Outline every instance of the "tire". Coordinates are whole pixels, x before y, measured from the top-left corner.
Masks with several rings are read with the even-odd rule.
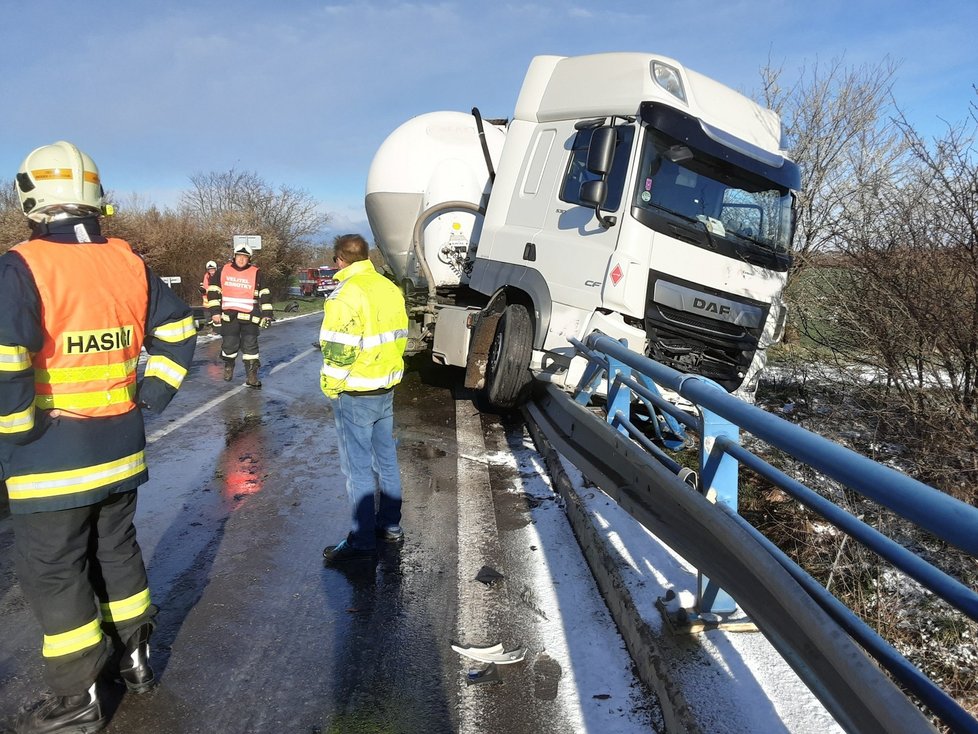
[[[512,304],[507,306],[497,325],[494,338],[489,350],[485,379],[485,394],[488,401],[492,406],[503,409],[513,409],[527,400],[532,377],[528,367],[532,350],[533,325],[528,310],[521,304]]]

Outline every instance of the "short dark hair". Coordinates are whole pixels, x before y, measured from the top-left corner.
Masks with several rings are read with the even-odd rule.
[[[334,256],[341,259],[348,264],[368,259],[369,246],[364,238],[358,234],[345,234],[337,237],[334,241]]]

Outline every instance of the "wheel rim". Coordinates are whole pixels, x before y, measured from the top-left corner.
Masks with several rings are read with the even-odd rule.
[[[497,331],[490,348],[487,363],[487,369],[493,373],[497,370],[502,349],[503,336],[501,331]]]

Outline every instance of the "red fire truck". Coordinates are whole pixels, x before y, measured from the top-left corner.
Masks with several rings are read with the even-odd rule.
[[[297,295],[308,297],[316,294],[319,278],[319,268],[301,268],[296,273],[296,287],[298,291]]]
[[[324,297],[330,294],[339,283],[334,278],[337,268],[324,265],[313,268],[303,268],[296,271],[296,277],[294,289],[294,294],[305,297],[318,296]]]

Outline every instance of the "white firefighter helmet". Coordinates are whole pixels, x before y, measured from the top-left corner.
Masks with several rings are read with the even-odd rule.
[[[253,257],[253,249],[249,244],[245,243],[241,243],[234,247],[234,254],[246,254],[249,258]]]
[[[23,211],[29,219],[41,223],[69,216],[84,216],[101,213],[104,193],[96,164],[89,156],[67,141],[58,142],[37,148],[26,157],[16,177],[16,185]]]
[[[207,262],[205,267],[206,269],[217,268],[217,265],[215,261],[211,260]]]

